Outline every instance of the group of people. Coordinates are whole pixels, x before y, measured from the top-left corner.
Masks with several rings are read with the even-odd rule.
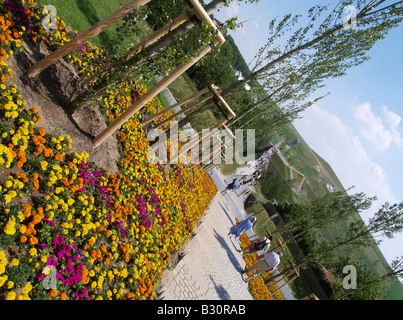
[[[272,146],[259,157],[255,162],[254,172],[250,175],[246,175],[242,174],[245,170],[241,171],[225,189],[221,193],[222,196],[230,191],[238,190],[243,185],[250,184],[251,187],[256,184],[259,180],[261,176],[261,172],[265,164],[269,162],[273,153],[277,152],[276,147]],[[251,188],[247,188],[240,194],[237,196],[249,194]],[[247,163],[247,167],[251,167],[254,161],[250,161]]]
[[[245,256],[262,250],[266,253],[257,256],[258,262],[242,271],[242,276],[249,272],[256,270],[253,274],[245,279],[247,281],[265,272],[275,270],[280,262],[280,257],[283,256],[282,250],[277,253],[272,251],[270,252],[266,252],[270,246],[272,239],[271,235],[270,237],[262,237],[252,240],[250,245],[241,250],[237,250]],[[237,224],[231,227],[228,235],[230,238],[235,235],[235,238],[239,238],[241,234],[255,226],[257,222],[257,218],[252,214],[251,216],[241,221]]]
[[[237,177],[233,179],[233,181],[227,185],[227,186],[221,193],[221,195],[224,195],[230,191],[234,191],[240,189],[242,185],[249,184],[252,186],[255,185],[260,178],[260,173],[259,171],[255,171],[252,175],[248,176],[246,175],[237,175]],[[246,188],[248,189],[243,190],[238,196],[242,195],[246,195],[250,192],[250,188]]]
[[[283,251],[276,252],[272,251],[267,251],[270,246],[273,237],[261,237],[251,241],[251,244],[242,250],[237,250],[245,256],[260,251],[266,252],[257,256],[257,262],[253,265],[243,270],[242,271],[242,276],[249,272],[255,272],[244,280],[248,281],[264,272],[275,270],[280,262],[280,258],[284,255]],[[221,193],[222,196],[230,191],[238,190],[243,185],[250,184],[251,186],[255,185],[261,176],[261,171],[264,165],[265,164],[270,161],[272,154],[277,151],[275,147],[272,147],[261,155],[256,161],[255,170],[251,175],[242,175],[242,171],[227,186]],[[231,227],[228,236],[238,238],[246,231],[253,228],[257,224],[257,219],[255,215],[251,214],[245,219],[241,221],[237,224]],[[249,187],[238,196],[247,194],[251,191]],[[251,166],[251,162],[246,165]]]

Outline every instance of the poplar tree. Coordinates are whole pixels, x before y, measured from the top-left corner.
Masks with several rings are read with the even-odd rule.
[[[264,86],[267,92],[267,98],[256,104],[244,109],[238,114],[239,118],[251,110],[257,110],[261,103],[281,99],[278,103],[278,108],[288,110],[290,106],[299,112],[310,106],[313,100],[309,100],[312,93],[325,84],[326,79],[339,77],[345,75],[350,68],[361,64],[370,58],[367,54],[376,42],[384,38],[390,30],[399,26],[403,17],[403,1],[396,1],[389,5],[385,4],[386,0],[341,0],[326,18],[321,18],[329,10],[329,6],[318,5],[311,8],[308,12],[306,25],[299,26],[302,16],[289,14],[280,19],[275,17],[269,24],[267,43],[257,53],[253,61],[252,74],[224,89],[222,95],[227,96],[232,94],[240,88],[257,80]],[[202,108],[195,111],[178,125],[182,126],[190,119],[211,106],[207,104]],[[351,8],[355,10],[348,21],[345,12],[345,8]],[[273,103],[266,106],[266,108],[273,107]]]

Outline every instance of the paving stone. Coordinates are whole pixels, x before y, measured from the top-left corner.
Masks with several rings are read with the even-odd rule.
[[[165,295],[166,299],[172,299],[181,300],[185,299],[200,300],[212,299],[215,300],[228,300],[232,299],[243,300],[250,300],[252,298],[247,289],[247,284],[242,279],[240,271],[244,266],[244,261],[240,253],[235,250],[240,247],[238,240],[230,240],[227,234],[230,227],[235,223],[235,218],[227,216],[223,208],[230,212],[223,199],[217,194],[211,204],[203,219],[203,223],[198,227],[196,236],[183,247],[188,253],[178,264],[174,270],[175,272],[170,271],[164,272],[161,282],[166,293]]]

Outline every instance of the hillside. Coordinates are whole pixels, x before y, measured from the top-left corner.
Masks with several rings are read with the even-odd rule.
[[[292,124],[286,124],[278,134],[288,142],[298,139],[299,143],[286,152],[283,147],[282,153],[294,167],[302,173],[307,180],[306,189],[300,192],[299,197],[304,198],[308,201],[324,195],[329,192],[328,185],[333,186],[335,191],[345,190],[342,184],[328,162],[311,149],[307,143]],[[377,245],[373,245],[360,251],[351,258],[358,263],[365,265],[369,269],[375,269],[379,274],[383,274],[388,266],[388,263]],[[403,286],[397,279],[385,286],[382,298],[390,300],[403,299]],[[330,239],[336,236],[344,233],[347,228],[347,222],[342,222],[330,232],[326,231],[321,235],[325,239]],[[360,215],[356,214],[352,219],[356,221],[363,221]]]

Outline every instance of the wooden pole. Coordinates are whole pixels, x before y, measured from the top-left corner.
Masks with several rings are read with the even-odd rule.
[[[208,45],[202,49],[198,52],[198,56],[182,65],[177,66],[172,72],[171,75],[165,77],[153,87],[148,92],[141,96],[139,100],[135,101],[129,108],[116,119],[93,140],[93,150],[98,146],[115,131],[134,114],[138,111],[166,87],[170,84],[194,64],[202,58],[212,49],[212,45]]]
[[[296,272],[297,271],[293,270],[287,274],[283,276],[279,279],[276,279],[275,282],[277,283],[285,279],[294,274],[296,274]],[[275,279],[276,277],[277,276],[272,277]]]
[[[184,147],[176,154],[174,156],[166,166],[167,167],[172,164],[176,162],[178,159],[186,153],[193,147],[201,142],[205,139],[210,139],[213,133],[214,134],[215,133],[214,130],[215,129],[226,123],[229,120],[225,119],[223,120],[222,120],[217,123],[209,128],[208,129],[212,131],[205,137],[201,137],[203,136],[199,133],[199,138],[196,142],[190,143],[187,144],[186,147]]]
[[[165,35],[169,32],[175,29],[182,24],[188,20],[191,15],[191,13],[185,13],[175,19],[169,26],[166,26],[158,30],[141,42],[139,43],[128,52],[126,60],[130,59],[133,55],[139,52]]]
[[[211,156],[214,155],[215,150],[213,149],[214,150],[210,150],[208,155],[201,159],[190,168],[193,168],[198,165],[200,164],[207,165],[211,164],[212,163],[203,164],[203,160],[204,161],[208,159],[210,159]],[[222,158],[223,155],[221,151],[219,156],[221,156]],[[220,149],[224,148],[222,147],[224,146],[220,145]],[[214,161],[215,158],[211,159]],[[200,149],[199,152],[200,154]]]
[[[207,12],[205,10],[199,2],[198,0],[190,0],[191,4],[192,4],[194,9],[195,9],[195,13],[199,15],[201,19],[202,19],[210,25],[217,33],[217,39],[219,43],[220,44],[221,44],[225,43],[225,39],[223,35],[219,31]]]
[[[229,120],[236,117],[236,115],[235,113],[224,99],[220,94],[218,91],[219,88],[213,84],[211,84],[210,87],[210,89],[214,94],[222,103],[229,112],[230,113],[230,117],[227,119]]]
[[[141,123],[143,126],[154,120],[168,112],[187,103],[204,94],[210,91],[209,87],[204,89],[190,96],[165,109],[146,119],[141,122]]]
[[[124,6],[107,17],[100,21],[84,32],[80,34],[69,42],[63,46],[59,48],[37,63],[30,67],[27,71],[28,77],[34,77],[48,67],[53,64],[73,50],[78,46],[84,43],[94,37],[114,24],[126,16],[131,12],[137,7],[147,4],[151,0],[134,0]]]
[[[178,66],[172,71],[171,75],[165,77],[159,82],[149,91],[142,96],[136,101],[122,114],[115,120],[93,140],[93,150],[106,139],[115,131],[135,113],[139,110],[154,97],[186,71],[193,65],[211,51],[214,46],[225,43],[225,38],[217,28],[207,13],[198,1],[199,0],[190,0],[195,10],[195,12],[199,14],[217,33],[215,37],[211,42],[211,43],[204,48],[198,51],[193,59],[183,64]],[[221,125],[226,123],[228,120],[224,120]],[[149,0],[143,0],[146,4]]]
[[[223,125],[224,129],[226,130],[230,137],[233,137],[231,138],[236,139],[235,135],[234,135],[230,129],[225,125]]]
[[[159,128],[177,117],[178,116],[200,105],[208,100],[213,96],[211,95],[209,95],[207,96],[201,100],[185,108],[184,108],[178,112],[162,122],[157,124],[154,128]]]
[[[281,242],[281,240],[277,238],[276,241],[278,245],[278,246],[271,250],[273,251],[278,250],[276,249],[281,248],[284,252],[285,250],[284,244]]]
[[[182,24],[188,20],[191,14],[192,13],[184,13],[173,21],[171,25],[162,28],[149,35],[146,39],[139,43],[134,47],[126,53],[124,58],[126,61],[146,47],[154,43],[169,32],[175,29]],[[84,80],[81,84],[84,87],[90,83],[96,81],[100,75],[102,75],[107,71],[100,70]],[[114,61],[108,68],[114,68],[118,63],[118,61]]]
[[[281,286],[276,289],[272,294],[273,295],[282,288],[287,285],[294,281],[297,277],[298,279],[298,276],[294,276],[293,278]]]

